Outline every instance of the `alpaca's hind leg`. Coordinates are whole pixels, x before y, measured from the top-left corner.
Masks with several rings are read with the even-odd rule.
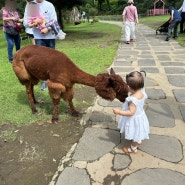
[[[35,105],[36,101],[34,96],[33,85],[29,83],[27,83],[26,85],[25,83],[27,96],[31,107],[31,109],[33,114],[37,112]]]
[[[77,117],[79,114],[78,110],[77,112],[72,101],[72,99],[68,99],[68,103],[70,108],[71,115],[75,117]]]
[[[70,109],[71,115],[76,117],[76,116],[80,115],[79,114],[78,110],[77,112],[74,106],[73,101],[72,102],[74,95],[74,91],[72,86],[70,89],[69,87],[63,95],[62,93],[62,97],[66,102],[67,100]]]

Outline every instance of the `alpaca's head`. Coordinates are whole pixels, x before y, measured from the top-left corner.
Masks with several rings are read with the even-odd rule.
[[[116,98],[122,102],[124,102],[126,97],[128,96],[128,87],[121,77],[122,76],[116,75],[112,68],[109,75],[108,73],[99,74],[96,76],[95,85],[95,89],[98,94],[103,98],[111,101],[115,99]]]

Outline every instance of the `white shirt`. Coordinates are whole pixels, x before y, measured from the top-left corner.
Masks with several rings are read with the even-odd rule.
[[[57,17],[55,9],[52,3],[49,2],[45,0],[41,3],[37,3],[37,6],[38,4],[40,10],[40,14],[45,18],[46,22],[51,21],[49,20],[53,20],[57,21]],[[48,34],[44,34],[40,33],[40,31],[33,27],[33,31],[34,39],[54,39],[56,38],[55,34],[50,31]],[[28,27],[28,22],[27,11],[27,7],[28,7],[26,4],[24,15],[24,26],[27,27]]]
[[[182,5],[178,11],[181,12],[185,12],[185,0],[184,0]]]

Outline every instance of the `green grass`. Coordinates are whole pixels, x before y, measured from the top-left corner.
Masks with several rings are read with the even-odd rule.
[[[57,40],[56,49],[65,53],[73,60],[75,64],[85,71],[91,74],[95,75],[101,72],[105,72],[106,68],[110,66],[114,58],[117,51],[120,38],[121,27],[116,26],[107,24],[97,23],[93,24],[87,23],[83,23],[76,26],[72,25],[67,25],[64,30],[67,34],[65,40]],[[51,100],[47,91],[40,91],[40,84],[35,87],[36,98],[44,100],[44,104],[36,105],[39,113],[35,115],[32,115],[25,91],[25,87],[20,84],[13,71],[11,65],[8,61],[6,47],[7,47],[4,35],[2,31],[0,31],[0,72],[1,76],[0,87],[0,124],[9,123],[14,124],[20,126],[24,124],[30,124],[42,120],[46,120],[51,119],[51,116],[53,108],[51,102]],[[61,100],[60,113],[60,119],[67,119],[67,114],[63,113],[67,109],[67,105]],[[24,40],[21,47],[22,47],[31,43],[27,40]],[[76,105],[79,102],[74,101]],[[81,88],[79,85],[77,88]]]

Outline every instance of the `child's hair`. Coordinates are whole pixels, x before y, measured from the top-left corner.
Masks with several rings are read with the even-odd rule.
[[[134,71],[126,75],[126,80],[128,86],[129,84],[129,87],[135,91],[144,87],[144,78],[141,72],[137,71]]]

